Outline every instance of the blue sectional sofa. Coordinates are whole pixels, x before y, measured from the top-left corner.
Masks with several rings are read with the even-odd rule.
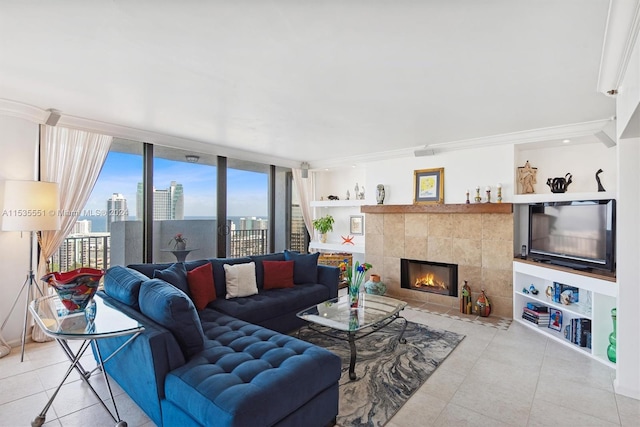
[[[110,375],[158,426],[324,426],[334,424],[338,411],[338,382],[341,371],[341,359],[329,351],[285,334],[302,325],[295,313],[307,307],[337,296],[339,271],[336,267],[317,265],[317,255],[302,255],[286,251],[282,253],[242,258],[212,259],[172,264],[142,264],[112,267],[106,272],[100,297],[146,326],[145,331],[118,352],[104,367]],[[233,292],[234,264],[244,271],[255,271],[257,294],[227,299],[227,291]],[[106,358],[125,342],[128,336],[99,340],[101,354]],[[202,292],[211,293],[209,286],[215,286],[215,299],[203,306]],[[207,286],[192,281],[204,279]]]

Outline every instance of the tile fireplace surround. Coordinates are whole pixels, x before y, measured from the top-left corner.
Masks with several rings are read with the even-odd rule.
[[[458,287],[466,280],[471,288],[474,302],[483,287],[492,304],[492,315],[512,318],[512,263],[514,255],[513,242],[513,213],[510,205],[496,210],[501,212],[491,212],[473,205],[461,205],[440,205],[436,208],[408,206],[404,209],[400,206],[371,207],[363,206],[362,210],[365,214],[365,245],[366,261],[373,265],[372,273],[380,274],[390,296],[406,298],[459,308],[458,298],[400,288],[400,258],[458,264]],[[450,210],[445,206],[454,206]]]

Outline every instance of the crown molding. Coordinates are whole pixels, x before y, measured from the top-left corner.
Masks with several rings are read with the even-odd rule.
[[[61,111],[61,117],[57,124],[59,126],[83,130],[125,139],[186,150],[190,150],[201,153],[272,165],[291,168],[300,168],[300,162],[296,160],[286,159],[253,152],[235,149],[231,147],[223,146],[202,141],[194,140],[113,124],[80,117],[66,115]],[[5,99],[0,99],[0,115],[19,118],[39,124],[45,124],[50,112],[41,108]]]
[[[460,150],[505,145],[513,145],[537,143],[543,143],[551,141],[583,137],[593,137],[593,142],[597,142],[596,134],[610,127],[613,119],[601,120],[529,130],[470,139],[425,145],[389,151],[366,154],[319,162],[311,162],[312,170],[319,170],[329,168],[351,167],[355,164],[387,160],[393,158],[414,157],[415,150],[422,150],[426,149],[433,150],[435,156],[440,153]]]
[[[603,44],[597,87],[598,91],[606,94],[612,90],[618,90],[624,78],[640,29],[640,1],[622,1],[610,0],[609,9]]]

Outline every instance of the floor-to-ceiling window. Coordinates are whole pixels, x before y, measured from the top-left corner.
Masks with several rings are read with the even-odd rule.
[[[269,253],[269,169],[268,165],[232,159],[227,160],[227,230],[227,255],[232,257],[263,254]]]
[[[153,154],[153,262],[171,262],[184,259],[198,259],[215,257],[216,253],[217,224],[216,211],[217,202],[216,181],[217,156],[215,156],[154,145]],[[181,251],[180,240],[186,243],[185,252]],[[142,200],[142,191],[139,198]]]
[[[104,269],[117,264],[123,265],[142,261],[142,221],[137,221],[138,211],[136,204],[137,183],[143,179],[143,160],[142,143],[114,138],[109,153],[102,168],[100,175],[83,210],[76,213],[77,221],[72,232],[68,236],[58,250],[52,257],[51,271],[66,271],[81,267],[89,267]]]
[[[300,226],[301,222],[295,206],[291,208],[291,188],[284,184],[289,169],[251,162],[115,138],[94,189],[74,229],[59,250],[52,258],[52,270],[65,271],[84,266],[105,269],[113,265],[124,265],[149,261],[158,262],[174,262],[178,256],[185,255],[187,260],[225,256],[230,257],[263,254],[288,248],[304,251]],[[186,242],[187,254],[176,254],[176,238],[179,234]],[[292,229],[284,214],[294,212],[292,220],[295,225]],[[224,177],[222,191],[218,185],[221,172]],[[224,212],[223,218],[217,218],[220,211]],[[224,251],[219,251],[218,239]]]

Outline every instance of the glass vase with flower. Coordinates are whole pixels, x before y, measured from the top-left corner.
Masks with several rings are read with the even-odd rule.
[[[339,266],[344,276],[348,286],[348,292],[350,307],[353,308],[358,308],[360,288],[364,280],[365,272],[371,269],[372,265],[368,263],[364,263],[360,264],[357,260],[352,268],[349,264],[348,258],[339,264]]]

